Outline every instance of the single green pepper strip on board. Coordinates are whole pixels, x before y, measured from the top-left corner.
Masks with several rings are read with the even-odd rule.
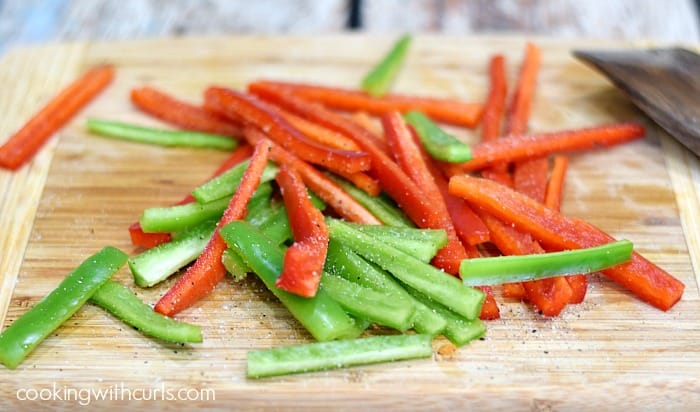
[[[247,357],[247,377],[252,378],[257,378],[307,372],[352,366],[357,365],[428,357],[432,356],[432,339],[430,335],[415,334],[411,335],[400,335],[378,336],[357,339],[314,343],[302,345],[281,347],[265,350],[249,351]]]
[[[384,294],[391,300],[395,299],[412,300],[415,310],[412,321],[413,327],[419,333],[435,336],[441,333],[446,325],[446,321],[439,316],[430,308],[410,295],[400,283],[385,271],[377,267],[332,238],[329,243],[325,270],[358,284],[375,290]]]
[[[199,186],[192,191],[192,196],[200,203],[205,204],[223,198],[230,198],[239,186],[244,173],[250,161],[246,160]],[[264,170],[260,181],[261,183],[268,182],[274,179],[279,168],[272,163],[268,163]]]
[[[384,195],[372,196],[346,180],[329,174],[329,177],[348,193],[354,199],[363,206],[383,224],[388,226],[405,227],[416,227],[413,223],[399,207],[395,205],[391,199]]]
[[[151,307],[142,301],[127,287],[108,279],[91,297],[89,301],[108,311],[127,324],[135,328],[146,335],[167,341],[179,343],[197,343],[202,342],[201,327],[178,321],[155,312]]]
[[[340,304],[347,312],[356,317],[367,319],[377,324],[389,327],[404,332],[412,326],[412,321],[415,310],[415,306],[412,299],[404,299],[379,292],[370,288],[365,287],[336,275],[324,272],[321,281],[321,288],[332,298]]]
[[[333,219],[327,219],[331,238],[337,240],[368,260],[375,263],[407,285],[412,287],[437,302],[442,304],[460,315],[470,319],[478,318],[485,297],[484,293],[479,290],[466,286],[458,279],[393,247],[389,246],[341,221]]]
[[[556,276],[596,272],[629,261],[632,255],[633,243],[627,240],[620,240],[599,246],[589,248],[539,254],[503,256],[468,259],[463,260],[460,266],[460,275],[465,285],[490,285],[533,280]]]
[[[23,315],[12,323],[0,336],[0,362],[10,369],[15,369],[29,353],[33,351],[37,345],[69,318],[91,297],[93,293],[124,265],[129,256],[114,247],[106,247],[84,261],[75,269],[50,293]]]
[[[148,143],[163,146],[175,146],[218,149],[223,150],[233,150],[239,145],[238,141],[229,137],[199,132],[189,131],[164,130],[138,126],[119,122],[96,119],[87,119],[87,127],[90,132],[103,136],[141,143]]]
[[[415,130],[422,144],[431,157],[443,161],[453,163],[461,163],[472,159],[472,154],[470,146],[462,142],[452,135],[446,132],[421,112],[416,111],[412,111],[405,114],[404,118]]]
[[[284,255],[284,250],[249,223],[244,221],[234,221],[220,229],[220,234],[229,247],[242,257],[244,261],[301,324],[319,341],[356,337],[357,328],[354,321],[345,312],[340,305],[328,296],[323,290],[319,290],[314,298],[305,298],[283,291],[275,286],[275,282],[282,270]]]
[[[411,36],[405,35],[394,43],[391,49],[382,59],[363,79],[361,85],[362,89],[369,94],[375,97],[380,97],[388,92],[402,65],[411,42]]]

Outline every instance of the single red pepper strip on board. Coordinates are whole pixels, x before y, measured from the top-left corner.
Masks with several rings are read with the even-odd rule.
[[[620,123],[574,130],[506,137],[492,141],[479,143],[472,146],[472,160],[456,165],[462,172],[476,171],[503,161],[510,162],[545,156],[553,153],[588,150],[615,145],[643,137],[646,131],[642,125],[634,123]]]
[[[205,93],[205,106],[210,110],[237,118],[242,118],[245,122],[263,130],[270,139],[303,160],[322,166],[330,170],[335,170],[346,173],[354,173],[369,170],[371,165],[370,158],[367,154],[359,151],[348,151],[335,149],[321,145],[305,136],[279,115],[251,96],[228,89],[216,87],[209,87]]]
[[[420,111],[435,121],[447,123],[459,126],[475,127],[481,118],[482,110],[481,104],[464,102],[453,99],[440,99],[424,97],[393,94],[388,94],[381,97],[375,97],[358,90],[346,89],[316,85],[297,83],[265,81],[253,82],[252,87],[263,86],[272,86],[278,88],[284,88],[305,99],[318,102],[330,108],[348,111],[364,111],[374,115],[380,115],[392,111],[397,111],[404,113],[413,110]]]
[[[554,158],[549,180],[547,187],[544,205],[553,210],[560,211],[561,202],[563,190],[566,171],[568,164],[568,156],[555,156]],[[579,274],[565,277],[569,284],[573,292],[569,303],[576,304],[583,302],[587,291],[588,279],[585,274]]]
[[[271,101],[290,111],[353,139],[372,159],[372,168],[371,173],[379,182],[383,190],[392,198],[417,226],[424,228],[437,228],[441,227],[438,213],[430,209],[424,201],[425,196],[419,188],[387,154],[374,143],[376,139],[369,131],[346,118],[325,108],[321,104],[307,101],[294,95],[286,89],[272,85],[260,83],[254,83],[248,86],[250,91],[267,101]]]
[[[301,175],[304,183],[339,215],[349,221],[357,223],[380,225],[380,221],[339,186],[324,174],[315,168],[279,146],[273,143],[270,156],[272,160],[280,165],[286,165],[295,170]],[[253,126],[245,126],[244,131],[244,136],[251,144],[255,144],[259,141],[266,138],[265,134]]]
[[[108,64],[90,69],[50,100],[0,147],[0,167],[12,170],[16,170],[32,158],[35,154],[53,134],[70,120],[73,116],[111,83],[114,77],[114,68]]]
[[[481,309],[480,318],[482,320],[494,320],[500,318],[500,311],[494,296],[492,288],[489,286],[476,286],[474,287],[480,290],[485,293],[485,298]]]
[[[132,103],[141,110],[161,120],[187,130],[192,130],[238,138],[242,137],[242,126],[238,123],[194,105],[182,101],[151,87],[141,87],[132,89],[130,96]]]
[[[247,213],[247,203],[259,185],[263,171],[267,164],[272,145],[268,139],[264,139],[256,144],[248,166],[242,177],[241,182],[217,226],[213,234],[202,253],[177,282],[155,305],[154,310],[167,316],[172,316],[191,306],[203,297],[210,293],[214,288],[226,275],[226,270],[221,261],[222,255],[227,246],[219,233],[219,229],[232,221],[243,219]]]
[[[419,147],[411,133],[408,126],[399,112],[393,111],[382,115],[381,119],[387,141],[395,159],[401,168],[421,190],[424,195],[424,204],[435,212],[439,227],[433,227],[447,230],[448,242],[443,248],[439,249],[432,261],[433,265],[452,274],[457,274],[459,270],[459,265],[463,259],[467,258],[466,252],[458,237],[443,197],[422,155]]]
[[[542,243],[544,247],[553,250],[575,249],[596,246],[611,242],[614,238],[592,225],[579,219],[568,218],[525,196],[495,182],[463,175],[452,177],[449,186],[450,192],[461,197],[502,221],[512,223],[519,230],[530,234]],[[685,285],[680,281],[636,252],[633,252],[631,261],[602,271],[602,273],[630,291],[642,300],[661,310],[669,310],[682,296]]]
[[[505,58],[501,55],[496,55],[491,58],[489,67],[490,87],[489,94],[484,109],[482,121],[482,133],[481,138],[482,142],[490,141],[498,139],[501,135],[501,125],[505,110],[507,91],[505,68]],[[482,176],[512,186],[512,179],[508,170],[508,164],[505,162],[501,162],[481,171]]]
[[[170,233],[147,233],[142,230],[139,222],[134,222],[129,228],[129,233],[133,246],[140,246],[146,248],[151,248],[170,241],[172,237]],[[210,179],[216,177],[247,159],[251,157],[253,149],[250,145],[244,143],[239,146],[219,167],[211,176]],[[189,192],[183,199],[176,203],[177,205],[190,203],[195,201],[194,197]]]
[[[279,185],[293,236],[294,242],[285,252],[282,271],[275,284],[278,288],[303,297],[311,297],[315,296],[319,286],[328,248],[329,232],[323,215],[311,202],[301,177],[290,167],[282,165],[277,175],[276,180]]]

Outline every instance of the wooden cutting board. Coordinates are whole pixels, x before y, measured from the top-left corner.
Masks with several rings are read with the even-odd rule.
[[[172,401],[145,405],[170,408],[344,410],[390,409],[435,410],[508,408],[512,410],[598,410],[624,407],[676,410],[700,405],[700,301],[698,293],[700,168],[696,159],[640,113],[601,76],[570,57],[572,48],[638,46],[644,45],[542,40],[543,60],[531,122],[533,132],[566,129],[619,121],[641,121],[649,127],[647,137],[628,145],[572,156],[563,207],[564,214],[585,218],[616,237],[633,240],[637,250],[687,284],[684,299],[666,314],[646,305],[606,279],[593,275],[585,304],[568,307],[560,317],[546,320],[522,303],[500,299],[502,319],[489,323],[487,336],[448,355],[444,339],[435,340],[435,358],[260,380],[245,379],[245,357],[248,350],[308,342],[310,338],[253,276],[241,283],[223,282],[210,297],[179,317],[203,326],[204,344],[180,346],[148,339],[97,308],[87,305],[51,336],[15,371],[0,369],[0,408],[72,407],[78,402],[61,400],[71,391],[112,391],[102,406],[144,406],[135,399],[150,393],[155,397],[185,389],[191,398],[215,397],[216,401]],[[57,45],[17,50],[3,57],[0,69],[1,136],[8,136],[53,93],[87,67],[108,61],[117,67],[116,82],[52,140],[31,165],[14,174],[0,170],[0,314],[5,326],[32,306],[81,261],[107,244],[134,254],[126,229],[146,207],[171,204],[205,179],[226,155],[216,151],[160,148],[110,140],[90,135],[83,129],[87,116],[156,125],[129,105],[128,92],[133,87],[150,84],[197,103],[205,86],[215,84],[241,88],[255,78],[304,80],[352,87],[389,46],[393,37],[337,36],[333,37],[239,37],[170,39],[113,43]],[[438,37],[417,37],[395,90],[402,92],[454,97],[482,102],[487,92],[487,59],[496,52],[506,55],[510,86],[516,77],[525,39]],[[17,399],[58,389],[60,398],[38,404]],[[148,290],[134,288],[138,296],[153,304],[170,283]],[[127,268],[115,275],[117,280],[134,287]],[[465,140],[476,141],[479,131],[457,131]]]

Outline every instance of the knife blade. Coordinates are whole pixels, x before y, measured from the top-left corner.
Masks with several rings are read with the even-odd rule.
[[[663,49],[616,50],[595,51],[591,50],[574,50],[573,55],[603,73],[619,88],[627,94],[634,104],[681,143],[698,156],[700,156],[700,55],[684,48],[665,48]]]

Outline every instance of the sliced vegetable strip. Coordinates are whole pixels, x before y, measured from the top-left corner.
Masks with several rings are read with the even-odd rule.
[[[309,139],[292,126],[280,116],[260,103],[250,96],[228,89],[212,87],[205,91],[205,104],[207,108],[235,118],[240,117],[248,124],[253,125],[264,131],[268,137],[303,160],[326,167],[331,170],[337,170],[341,172],[352,173],[364,171],[370,169],[370,158],[364,153],[356,151],[342,151],[321,145]]]
[[[305,298],[283,291],[275,286],[275,282],[279,274],[283,269],[284,250],[249,223],[244,221],[235,221],[222,227],[221,235],[231,249],[235,251],[289,311],[309,332],[316,340],[323,341],[356,337],[359,332],[353,319],[349,317],[339,304],[328,296],[321,288],[313,298]]]
[[[321,342],[295,346],[282,347],[248,352],[247,365],[247,377],[252,378],[257,378],[295,373],[300,373],[358,365],[426,357],[432,356],[432,336],[416,334],[414,335],[399,335],[377,336],[352,340],[347,340],[331,342]]]
[[[270,87],[286,89],[303,98],[321,103],[330,108],[351,111],[364,111],[374,115],[380,115],[390,111],[398,111],[404,113],[413,110],[420,111],[435,121],[448,123],[460,126],[473,127],[477,124],[481,116],[482,106],[477,103],[467,103],[452,99],[438,99],[425,97],[389,94],[376,98],[361,91],[307,84],[266,81],[259,81],[249,84],[249,90],[256,94],[259,88],[266,88]]]
[[[114,77],[114,67],[105,65],[96,67],[89,70],[64,89],[49,101],[25,124],[0,147],[0,167],[15,170],[27,162],[55,132],[65,124],[81,109],[110,84]]]
[[[539,279],[577,273],[593,273],[629,261],[631,257],[633,246],[629,240],[620,240],[594,247],[556,252],[537,254],[488,257],[464,260],[460,268],[460,274],[464,283],[468,285],[492,285],[513,282]]]
[[[642,125],[634,123],[622,123],[574,130],[509,137],[473,145],[472,149],[473,159],[459,165],[461,171],[465,172],[478,170],[504,161],[508,162],[543,156],[560,152],[588,150],[615,145],[643,137],[646,131]]]
[[[444,248],[440,249],[434,259],[433,264],[449,273],[454,274],[458,272],[460,262],[468,256],[459,239],[440,191],[421,154],[419,147],[414,141],[406,123],[398,112],[390,112],[380,117],[385,131],[385,135],[394,156],[401,168],[421,190],[424,194],[423,204],[434,212],[436,225],[431,227],[445,229],[448,236],[448,243]]]
[[[521,135],[527,132],[528,125],[536,82],[541,60],[541,52],[539,48],[532,43],[527,43],[523,62],[521,68],[517,85],[509,110],[506,128],[507,134],[514,135]]]
[[[482,131],[481,138],[484,142],[498,139],[501,135],[501,122],[505,111],[505,107],[507,90],[505,72],[505,58],[501,55],[496,55],[491,58],[489,67],[490,85],[489,94],[484,109],[482,121]]]
[[[181,343],[197,343],[202,342],[201,328],[198,326],[174,320],[153,311],[151,307],[142,301],[128,288],[109,279],[91,296],[90,301],[108,311],[129,325],[150,336],[167,341]]]
[[[384,191],[394,200],[416,225],[423,228],[442,228],[444,221],[439,212],[432,209],[425,200],[425,196],[418,187],[388,155],[374,144],[374,139],[368,131],[349,120],[329,110],[318,104],[308,102],[291,94],[283,88],[259,83],[255,83],[249,87],[256,94],[267,100],[271,100],[285,108],[303,117],[319,123],[348,137],[352,138],[372,159],[372,172],[379,182]]]
[[[305,297],[313,297],[316,293],[321,279],[321,275],[326,257],[329,238],[328,230],[323,215],[310,201],[305,187],[300,176],[292,169],[283,165],[278,172],[276,180],[280,188],[294,238],[294,242],[285,252],[283,269],[275,284],[280,289]]]
[[[133,88],[130,96],[133,104],[143,111],[161,120],[187,130],[191,130],[239,138],[242,134],[242,126],[237,122],[233,122],[226,118],[197,106],[182,101],[151,87]]]
[[[147,143],[165,146],[178,146],[204,148],[211,148],[225,150],[231,150],[237,148],[238,141],[225,136],[199,132],[164,130],[138,126],[125,123],[96,119],[88,119],[87,123],[87,127],[90,132],[103,136],[141,143]]]
[[[560,210],[561,201],[566,171],[568,164],[568,156],[554,156],[553,165],[551,170],[546,192],[544,205],[552,209],[558,211]],[[578,304],[584,300],[587,290],[588,281],[586,274],[576,274],[578,275],[567,276],[566,279],[572,291],[572,295],[569,303]]]
[[[382,224],[391,226],[414,227],[412,221],[397,207],[393,201],[384,195],[372,196],[350,183],[342,179],[332,177],[333,181],[337,183],[342,188],[353,198],[377,218]]]
[[[341,134],[331,130],[281,109],[275,106],[275,110],[296,129],[311,139],[323,145],[341,150],[356,151],[360,150],[356,143],[352,140],[346,137]]]
[[[367,93],[375,97],[381,97],[387,93],[395,79],[402,65],[411,43],[411,37],[408,35],[404,35],[393,45],[391,49],[382,59],[363,79],[361,85],[363,90]]]
[[[302,177],[306,185],[341,216],[353,222],[367,224],[380,224],[380,221],[349,195],[333,181],[315,168],[279,146],[273,143],[270,155],[273,161],[281,165],[286,165],[297,171]],[[254,144],[259,141],[266,138],[264,134],[256,128],[248,126],[244,130],[244,136],[250,143]]]
[[[219,234],[219,229],[227,223],[244,218],[247,212],[246,206],[259,184],[263,171],[266,167],[272,143],[266,139],[256,145],[248,167],[238,187],[212,236],[201,255],[170,290],[155,305],[154,310],[167,316],[171,316],[187,308],[212,291],[217,284],[225,277],[226,270],[221,261],[222,255],[227,246]]]
[[[113,247],[106,247],[84,261],[74,270],[50,293],[28,311],[15,321],[0,334],[0,360],[8,369],[14,369],[50,334],[75,313],[92,295],[101,286],[124,265],[128,258],[126,254]]]
[[[612,242],[613,238],[594,226],[581,220],[566,217],[523,195],[496,183],[467,176],[455,176],[450,181],[450,192],[465,199],[501,220],[515,225],[519,230],[530,233],[546,247],[554,250],[573,249],[596,246]],[[605,270],[602,273],[629,290],[641,299],[662,310],[668,310],[681,298],[685,286],[682,282],[647,260],[635,251],[631,261]]]
[[[432,158],[446,162],[457,163],[464,162],[470,160],[472,156],[470,147],[453,136],[447,133],[422,113],[417,111],[410,111],[404,115],[405,119],[415,130],[423,146]]]

